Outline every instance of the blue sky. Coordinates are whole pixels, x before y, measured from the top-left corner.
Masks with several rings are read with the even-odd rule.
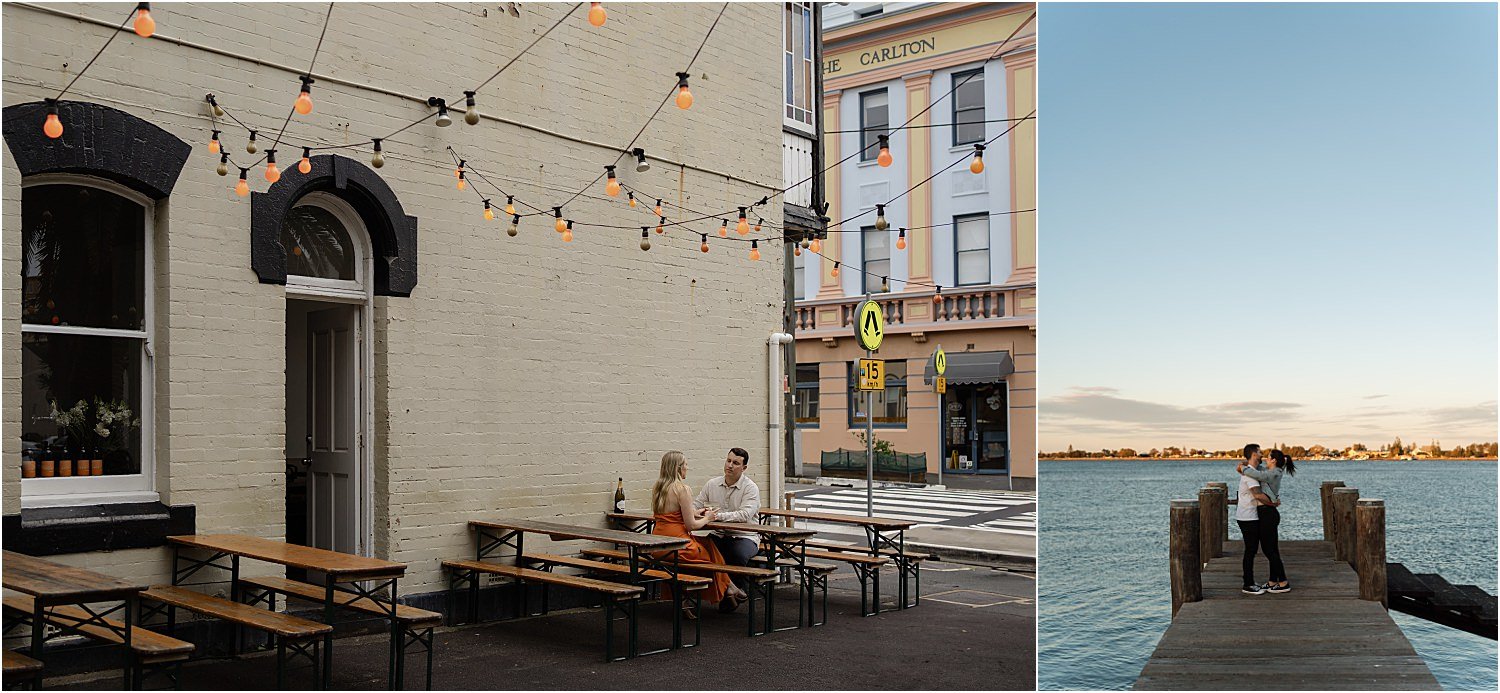
[[[1497,439],[1496,7],[1492,4],[1042,4],[1039,19],[1039,377],[1041,449],[1183,445],[1226,448],[1252,441],[1336,445],[1439,440],[1444,446]]]

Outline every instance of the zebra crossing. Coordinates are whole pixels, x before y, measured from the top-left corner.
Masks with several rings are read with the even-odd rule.
[[[924,525],[937,525],[1032,536],[1036,536],[1036,500],[1034,496],[998,491],[966,490],[948,490],[888,487],[875,489],[873,493],[873,512],[878,517],[916,521]],[[864,489],[840,488],[820,489],[799,493],[794,500],[794,509],[815,512],[863,515],[866,510],[866,493]],[[849,532],[848,526],[807,523],[811,529],[830,532]]]

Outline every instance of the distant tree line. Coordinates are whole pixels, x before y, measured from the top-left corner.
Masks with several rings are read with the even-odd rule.
[[[1425,445],[1403,443],[1399,436],[1394,441],[1373,449],[1362,443],[1356,443],[1342,449],[1316,444],[1309,446],[1279,443],[1265,446],[1269,449],[1280,449],[1296,459],[1318,458],[1341,459],[1437,459],[1496,458],[1500,450],[1496,442],[1459,445],[1446,449],[1436,439]],[[1242,448],[1216,450],[1174,446],[1142,450],[1126,447],[1115,449],[1079,450],[1070,445],[1065,452],[1041,452],[1039,457],[1043,459],[1134,458],[1150,459],[1213,458],[1240,458]]]

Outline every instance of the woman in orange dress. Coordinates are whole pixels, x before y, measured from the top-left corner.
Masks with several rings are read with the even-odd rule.
[[[716,513],[708,508],[694,510],[691,491],[685,482],[687,467],[684,455],[678,451],[670,451],[663,455],[659,476],[652,489],[652,507],[654,515],[654,534],[687,538],[691,543],[678,551],[678,563],[726,564],[714,543],[705,538],[694,536],[689,532],[700,529],[716,518]],[[713,603],[728,602],[736,606],[747,598],[744,592],[734,585],[725,573],[713,573],[713,584],[706,588],[702,597]]]

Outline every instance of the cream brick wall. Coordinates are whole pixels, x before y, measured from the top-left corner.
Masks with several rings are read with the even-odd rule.
[[[781,253],[768,245],[757,264],[747,260],[748,245],[717,240],[715,221],[692,225],[710,235],[711,253],[699,253],[697,235],[675,227],[642,253],[637,230],[576,228],[574,243],[564,245],[545,218],[524,219],[518,238],[506,237],[502,221],[485,222],[473,192],[454,190],[451,166],[442,163],[451,144],[485,175],[540,207],[555,205],[610,163],[608,149],[488,119],[476,127],[419,125],[386,143],[387,166],[379,171],[409,214],[418,217],[419,282],[411,297],[375,299],[375,554],[411,564],[403,593],[441,589],[440,559],[471,555],[470,518],[513,516],[600,525],[617,477],[624,477],[630,505],[642,508],[664,450],[684,450],[695,486],[717,471],[728,446],[745,446],[753,456],[751,476],[766,487],[766,337],[780,325]],[[260,61],[306,68],[326,4],[173,4],[157,8],[158,40],[121,34],[67,98],[110,105],[156,123],[196,147],[173,193],[158,213],[156,346],[158,487],[167,502],[196,504],[199,530],[284,537],[285,295],[283,287],[258,283],[250,268],[249,202],[234,196],[205,147],[210,126],[202,96],[212,91],[235,116],[260,129],[263,152],[297,92],[296,73]],[[427,111],[410,97],[454,96],[486,77],[548,27],[566,5],[526,3],[519,21],[484,5],[337,4],[314,72],[358,85],[318,81],[313,115],[293,119],[288,141],[340,143],[384,135]],[[607,27],[594,30],[579,11],[479,95],[480,111],[588,141],[623,146],[666,94],[717,13],[719,4],[611,4]],[[668,104],[639,142],[652,156],[688,163],[686,168],[659,162],[645,175],[621,166],[622,181],[696,209],[719,211],[752,201],[780,186],[780,6],[734,3],[692,71],[695,105],[687,112]],[[110,29],[7,3],[3,26],[4,104],[24,103],[52,95],[107,37]],[[3,172],[4,513],[19,510],[19,173],[7,152]],[[169,577],[165,550],[142,550],[63,557],[105,572],[160,581]],[[637,226],[649,223],[649,204],[636,211],[603,196],[601,183],[566,208],[580,221]],[[122,4],[77,3],[48,7],[116,23]],[[222,129],[227,152],[244,160],[244,133],[231,125]],[[280,161],[290,169],[298,152],[283,143]],[[781,205],[774,201],[761,215],[779,222]],[[252,189],[267,188],[258,170],[251,173]]]

